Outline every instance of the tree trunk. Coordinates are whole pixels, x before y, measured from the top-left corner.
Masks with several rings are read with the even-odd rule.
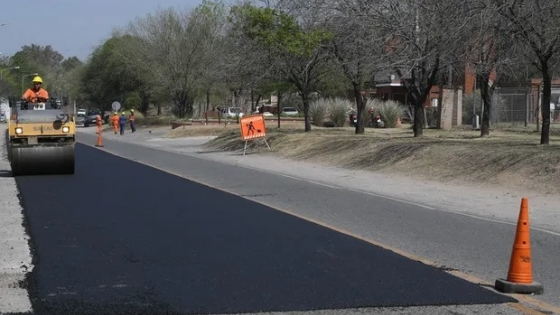
[[[551,77],[549,72],[549,68],[548,61],[541,62],[543,78],[543,93],[541,106],[542,118],[542,122],[541,139],[540,144],[544,144],[549,145],[550,117],[550,111],[551,89]],[[539,119],[539,117],[536,118]]]
[[[309,108],[310,106],[308,93],[302,93],[302,98],[304,114],[305,128],[305,132],[307,132],[311,131],[311,124],[309,114]]]
[[[251,112],[254,112],[255,110],[254,96],[254,92],[252,88],[251,91]]]
[[[414,119],[413,129],[414,133],[414,137],[419,137],[423,135],[423,127],[424,113],[424,109],[423,102],[418,102],[415,104]]]
[[[180,119],[189,117],[193,112],[193,105],[190,98],[189,92],[185,91],[177,91],[176,90],[174,99],[177,111],[177,115]]]
[[[489,72],[479,76],[479,80],[481,83],[481,97],[483,101],[483,106],[484,106],[482,114],[483,117],[481,127],[481,137],[489,136],[490,126],[490,115],[492,103],[491,105],[491,99],[493,92],[493,88],[489,86]]]
[[[263,96],[259,94],[256,101],[254,108],[252,108],[253,113],[256,110],[257,106],[259,103],[262,97]],[[262,113],[264,112],[264,107],[260,109],[259,112]]]
[[[150,100],[149,96],[145,95],[142,96],[141,101],[140,110],[144,117],[148,117],[148,113],[149,109]]]
[[[277,99],[277,127],[280,128],[281,126],[281,116],[280,118],[281,107],[282,93],[280,92],[278,92]]]
[[[413,126],[414,137],[419,137],[423,135],[424,115],[424,104],[426,100],[427,100],[433,85],[435,74],[434,74],[427,84],[419,82],[415,84],[405,81],[405,87],[407,90],[407,94],[409,98],[409,102],[414,109],[414,113]],[[412,83],[417,80],[412,79]]]
[[[365,112],[365,104],[361,91],[359,84],[354,82],[353,85],[357,108],[357,123],[355,127],[355,134],[364,134],[365,132],[364,122],[365,122],[364,116]]]

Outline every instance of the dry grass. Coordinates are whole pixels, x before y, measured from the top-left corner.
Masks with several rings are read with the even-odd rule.
[[[185,137],[208,136],[217,136],[222,134],[225,132],[231,132],[239,136],[240,132],[240,128],[238,124],[234,123],[217,125],[219,124],[200,125],[202,124],[185,125],[169,131],[162,138],[181,138]],[[294,130],[303,128],[303,122],[287,122],[283,121],[281,124],[281,129],[285,129]],[[276,129],[277,125],[267,121],[267,129],[271,130]]]
[[[461,182],[490,184],[510,188],[521,188],[543,193],[560,193],[560,139],[558,130],[552,130],[551,145],[545,146],[538,145],[541,136],[530,129],[516,128],[491,132],[491,137],[480,139],[478,131],[460,130],[451,131],[433,130],[424,130],[424,137],[414,138],[411,130],[407,128],[395,129],[366,129],[365,135],[353,135],[353,128],[322,128],[314,127],[312,132],[304,133],[300,124],[298,129],[283,129],[269,128],[269,135],[267,139],[273,150],[270,154],[293,159],[312,161],[327,165],[333,165],[347,168],[388,172],[396,172],[418,178],[448,182]],[[214,149],[231,150],[243,149],[244,143],[240,140],[238,129],[224,132],[208,145]],[[255,142],[250,146],[252,151],[268,154],[266,147]]]
[[[234,125],[230,124],[231,125],[188,125],[176,128],[168,131],[161,137],[166,138],[179,138],[201,136],[215,136],[219,135],[224,132],[231,131],[239,131],[238,125]]]

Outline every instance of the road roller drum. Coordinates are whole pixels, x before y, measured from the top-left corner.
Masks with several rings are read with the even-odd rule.
[[[75,164],[74,155],[74,148],[71,146],[45,146],[13,147],[11,149],[11,162],[12,174],[15,176],[27,175],[58,174],[74,174],[74,168]]]

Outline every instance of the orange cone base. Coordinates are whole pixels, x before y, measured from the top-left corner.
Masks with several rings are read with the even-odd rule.
[[[103,147],[103,142],[101,137],[98,137],[97,142],[95,146],[98,147]]]
[[[542,284],[536,282],[530,283],[518,283],[510,282],[504,279],[498,279],[495,283],[495,289],[501,292],[506,293],[532,294],[538,295],[543,294],[544,289]]]

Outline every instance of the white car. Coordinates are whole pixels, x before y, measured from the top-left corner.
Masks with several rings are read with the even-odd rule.
[[[85,116],[86,114],[86,110],[84,109],[78,109],[76,113],[76,115],[81,115]]]
[[[265,117],[271,117],[275,116],[271,113],[267,111],[263,112],[262,115]],[[254,115],[262,114],[259,111],[260,110],[257,110],[253,112]]]
[[[239,118],[243,117],[244,114],[243,113],[239,107],[225,107],[227,108],[222,108],[220,111],[223,119],[224,118],[234,118],[239,117]]]
[[[299,112],[295,107],[284,107],[282,110],[282,114],[292,116],[296,116],[300,113]]]

